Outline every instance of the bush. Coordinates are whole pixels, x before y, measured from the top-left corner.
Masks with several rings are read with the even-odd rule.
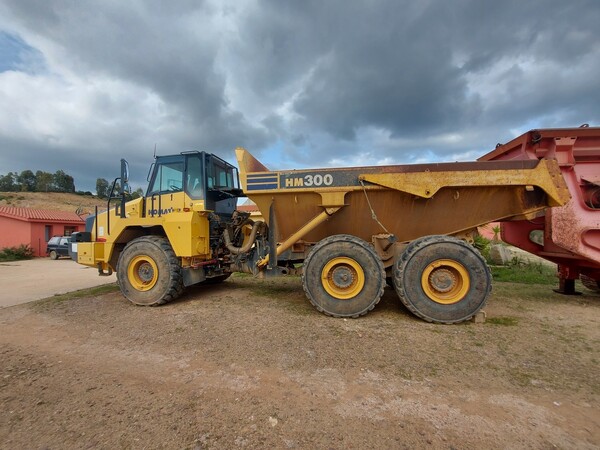
[[[473,246],[481,253],[485,260],[489,263],[490,259],[490,248],[491,244],[490,240],[478,234],[474,238]]]
[[[0,250],[0,261],[14,261],[28,259],[32,259],[34,255],[34,251],[29,245],[23,244],[17,247],[7,247]]]

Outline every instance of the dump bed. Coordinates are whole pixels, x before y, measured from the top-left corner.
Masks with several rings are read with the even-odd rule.
[[[339,234],[351,234],[370,243],[377,234],[392,234],[398,242],[407,242],[426,235],[456,235],[465,237],[479,226],[491,221],[536,218],[546,207],[562,205],[568,200],[569,194],[556,160],[522,160],[341,168],[271,171],[242,148],[236,150],[240,170],[241,184],[246,195],[256,203],[267,222],[276,228],[280,254],[293,245],[318,242],[328,236]]]

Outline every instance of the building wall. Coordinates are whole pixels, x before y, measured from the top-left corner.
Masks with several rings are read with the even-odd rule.
[[[6,217],[0,217],[0,248],[13,247],[23,244],[30,244],[31,240],[31,223],[24,221]]]
[[[30,244],[34,251],[36,256],[46,256],[46,252],[47,244],[45,227],[48,226],[50,227],[48,239],[54,236],[62,236],[66,235],[66,230],[73,231],[85,231],[85,225],[83,224],[38,222],[32,222]]]
[[[66,231],[85,231],[85,223],[66,223],[38,222],[31,222],[0,216],[0,248],[13,247],[23,244],[29,244],[34,251],[34,256],[46,256],[46,250],[47,240],[45,227],[49,225],[48,239],[53,236],[62,236],[66,234]]]

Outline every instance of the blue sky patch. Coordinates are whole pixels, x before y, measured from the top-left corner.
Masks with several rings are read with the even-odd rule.
[[[29,73],[36,73],[44,70],[45,66],[43,55],[36,49],[30,46],[18,36],[6,32],[0,31],[0,72],[11,71],[17,71]]]

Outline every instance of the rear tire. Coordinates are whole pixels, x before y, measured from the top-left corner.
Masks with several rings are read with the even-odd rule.
[[[484,307],[491,290],[491,274],[485,261],[478,251],[465,242],[450,236],[428,236],[413,241],[405,250],[394,266],[394,286],[401,301],[413,314],[429,322],[444,323],[458,323],[469,319]]]
[[[304,262],[304,268],[302,278],[303,288],[310,301],[317,310],[327,315],[335,317],[350,317],[355,318],[366,314],[373,309],[383,295],[385,283],[385,272],[382,261],[373,249],[365,241],[350,235],[336,235],[324,239],[315,245]]]
[[[58,253],[55,251],[53,250],[51,251],[49,257],[50,255],[51,260],[57,260],[58,258]]]
[[[117,279],[121,291],[128,300],[137,305],[150,306],[161,305],[177,298],[183,291],[182,273],[180,263],[167,239],[159,236],[144,236],[131,241],[124,249],[119,258],[117,269]]]

